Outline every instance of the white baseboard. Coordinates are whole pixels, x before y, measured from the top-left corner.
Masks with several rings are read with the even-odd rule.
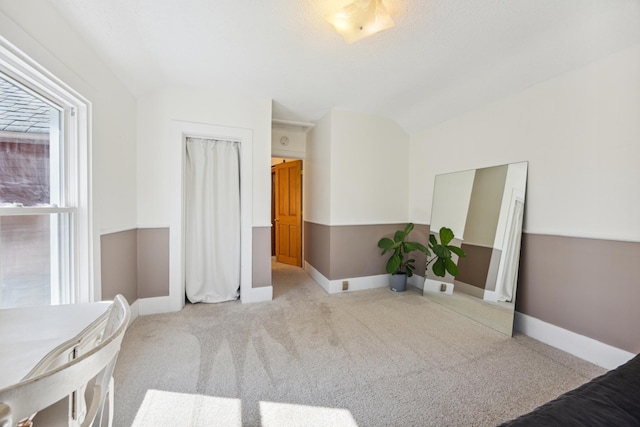
[[[424,280],[424,285],[423,290],[425,291],[437,293],[442,294],[453,295],[454,285],[453,283],[448,283],[428,278]],[[445,284],[445,289],[443,292],[441,288]]]
[[[530,337],[564,351],[580,358],[607,369],[613,369],[623,364],[635,356],[634,354],[565,329],[524,314],[516,312],[514,322],[514,329]]]
[[[304,270],[310,275],[313,280],[317,283],[328,293],[330,293],[330,281],[312,266],[312,265],[305,261]]]
[[[139,304],[137,299],[133,304],[130,305],[130,318],[129,323],[129,327],[133,322],[139,315]]]
[[[413,276],[407,279],[407,285],[415,287],[419,289],[424,290],[425,277],[415,274]]]
[[[499,296],[497,292],[485,290],[483,300],[491,302],[498,302],[498,300]]]
[[[273,297],[273,286],[262,286],[264,287],[253,288],[248,292],[241,293],[241,301],[244,305],[244,303],[254,303],[267,301],[271,301]]]
[[[171,310],[170,300],[170,296],[165,296],[161,297],[141,298],[137,300],[138,307],[138,311],[139,315],[146,315],[171,312],[175,310]]]
[[[330,280],[323,275],[307,262],[305,262],[305,270],[327,293],[332,294],[346,292],[380,288],[385,287],[389,287],[389,275],[385,274],[352,278],[343,278],[335,280]],[[348,288],[346,291],[342,291],[343,281],[348,281]]]
[[[330,281],[330,289],[329,294],[363,290],[389,287],[389,274],[381,274],[383,275],[379,275],[351,278],[346,278]],[[348,281],[348,287],[347,291],[342,291],[342,285],[343,281]]]
[[[169,296],[164,296],[162,297],[140,298],[131,305],[131,317],[134,319],[142,315],[165,313],[176,311],[171,309],[171,300]],[[266,287],[252,288],[248,295],[241,295],[241,299],[242,303],[252,303],[272,300],[273,290],[272,286],[264,286]]]

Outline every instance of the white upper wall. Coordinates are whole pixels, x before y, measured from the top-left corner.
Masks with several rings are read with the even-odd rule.
[[[640,183],[640,77],[640,45],[636,45],[586,66],[539,84],[468,114],[448,121],[411,136],[410,163],[411,167],[410,218],[416,222],[429,222],[434,175],[442,173],[528,160],[529,164],[525,221],[525,231],[535,233],[634,241],[640,241],[640,199],[637,194]]]
[[[330,225],[378,224],[404,222],[408,221],[408,183],[409,175],[407,154],[409,150],[409,136],[392,120],[380,117],[332,109],[331,120]]]
[[[326,225],[330,224],[331,162],[331,114],[327,114],[316,123],[315,127],[308,132],[304,164],[303,187],[303,216],[305,221]]]
[[[305,162],[304,189],[304,220],[325,225],[350,225],[406,222],[408,218],[408,174],[406,154],[408,150],[409,137],[394,121],[385,118],[338,110],[332,110],[319,121],[308,133]]]
[[[176,175],[172,169],[175,144],[182,142],[173,140],[175,135],[173,124],[176,121],[190,122],[252,130],[253,136],[253,227],[270,226],[271,179],[270,174],[271,140],[271,100],[266,98],[246,98],[241,96],[186,89],[168,88],[138,100],[138,222],[141,227],[169,227],[171,207],[168,193],[172,187],[171,177]]]

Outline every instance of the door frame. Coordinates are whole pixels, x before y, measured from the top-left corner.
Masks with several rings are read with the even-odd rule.
[[[186,137],[192,137],[236,141],[240,142],[240,158],[241,192],[240,196],[241,210],[241,262],[240,299],[243,303],[255,301],[252,291],[252,182],[252,171],[253,135],[251,130],[246,129],[179,121],[173,121],[173,144],[170,177],[171,181],[170,202],[171,209],[170,230],[170,282],[169,286],[170,311],[180,311],[185,305],[185,187],[186,155]]]
[[[303,267],[302,232],[303,222],[302,218],[303,196],[303,160],[287,158],[283,162],[272,165],[272,175],[274,178],[274,191],[272,191],[274,198],[272,202],[274,217],[272,220],[272,226],[274,229],[276,255],[276,261],[299,267]],[[279,222],[285,214],[279,211],[278,203],[274,203],[279,200],[281,185],[283,184],[279,180],[278,169],[283,167],[287,169],[298,166],[291,166],[298,163],[300,174],[298,178],[298,184],[295,191],[299,193],[299,212],[296,216],[299,222],[296,224],[300,232],[295,234],[300,237],[297,241],[298,250],[295,257],[297,262],[296,264],[292,264],[282,259],[281,254],[277,253],[283,240],[278,240],[279,235],[278,230],[283,225]],[[289,198],[289,203],[291,203],[291,192],[287,191]],[[292,189],[291,185],[288,185],[289,190]],[[277,182],[279,184],[277,188],[275,186]]]
[[[304,228],[305,216],[304,216],[305,186],[304,168],[306,162],[305,157],[305,153],[294,153],[281,150],[272,150],[271,159],[276,158],[281,158],[287,160],[302,160],[301,192],[302,197],[301,204],[301,235],[300,239],[301,255],[301,268],[304,268],[305,264],[305,249],[304,245],[305,237]],[[271,201],[272,207],[275,202],[275,197],[273,197]],[[276,227],[273,222],[274,218],[271,219],[272,228]],[[273,196],[273,187],[272,189],[272,196]],[[273,167],[273,160],[272,165]]]

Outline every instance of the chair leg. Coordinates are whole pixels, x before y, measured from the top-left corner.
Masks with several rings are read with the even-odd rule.
[[[113,421],[114,399],[114,380],[112,375],[109,382],[109,383],[107,400],[108,398],[108,427],[112,427]]]

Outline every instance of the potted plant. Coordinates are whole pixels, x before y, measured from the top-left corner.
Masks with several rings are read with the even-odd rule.
[[[378,247],[382,249],[382,256],[391,251],[391,255],[386,264],[386,269],[387,273],[391,274],[390,285],[392,291],[401,292],[406,290],[406,280],[413,275],[415,259],[409,257],[410,253],[416,251],[422,252],[427,256],[431,255],[429,249],[421,243],[408,241],[406,239],[414,227],[414,223],[409,223],[404,230],[399,230],[395,232],[393,240],[387,237],[381,238],[378,243]]]
[[[396,231],[393,239],[386,237],[380,239],[377,246],[382,249],[382,255],[392,252],[386,264],[386,272],[391,274],[390,281],[391,290],[397,292],[405,291],[407,278],[412,276],[415,269],[415,259],[409,257],[411,252],[418,251],[424,253],[427,258],[427,267],[434,262],[433,268],[434,274],[444,277],[446,271],[454,275],[458,273],[457,265],[452,259],[452,252],[464,258],[464,253],[461,249],[450,244],[455,234],[449,229],[443,226],[440,231],[440,244],[433,234],[429,236],[429,248],[418,242],[406,241],[409,234],[414,228],[414,223],[409,223],[404,230]]]
[[[435,275],[439,277],[444,277],[447,272],[453,276],[456,276],[459,272],[458,265],[452,260],[452,252],[460,257],[465,257],[466,255],[461,248],[449,244],[454,239],[454,234],[452,230],[446,227],[442,227],[439,232],[440,243],[438,243],[435,235],[430,233],[429,240],[429,249],[433,252],[434,256],[430,259],[428,259],[425,268],[425,272],[431,263],[435,262],[432,267],[432,270]]]

